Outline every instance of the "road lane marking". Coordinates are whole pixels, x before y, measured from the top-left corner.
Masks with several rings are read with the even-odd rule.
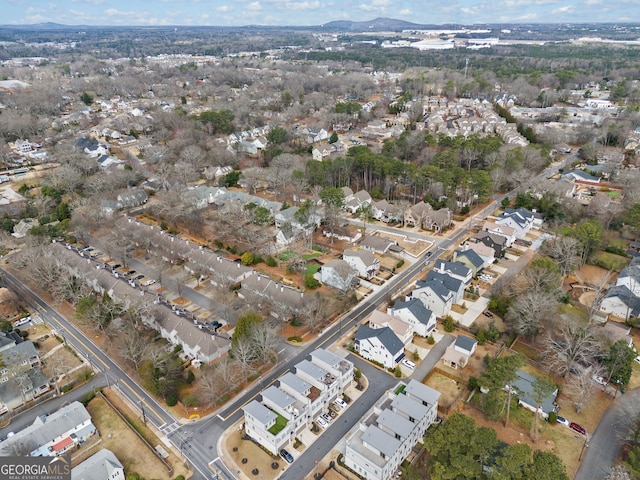
[[[159,415],[158,414],[155,409],[148,404],[145,399],[138,394],[125,380],[121,378],[118,383],[122,384],[130,390],[154,415],[161,421],[162,421],[163,417]]]
[[[261,394],[263,390],[264,390],[270,386],[282,376],[292,369],[289,368],[273,379],[270,383],[266,385],[259,391],[256,394],[252,396],[245,402],[226,416],[226,418],[221,417],[219,413],[217,416],[223,421],[225,421],[235,414],[254,399]]]

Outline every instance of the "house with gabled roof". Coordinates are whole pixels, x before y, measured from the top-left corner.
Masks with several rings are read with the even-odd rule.
[[[404,344],[389,327],[374,329],[362,324],[356,332],[354,345],[357,352],[366,359],[378,362],[386,368],[395,368],[398,363],[404,358]]]
[[[125,475],[124,468],[113,452],[105,448],[102,448],[71,470],[71,477],[75,480],[125,480]]]
[[[363,250],[348,249],[343,252],[343,260],[350,266],[358,272],[358,275],[364,278],[372,278],[377,274],[380,268],[380,262],[371,251]]]
[[[477,234],[476,238],[477,242],[481,243],[486,246],[491,248],[494,252],[494,258],[501,258],[503,254],[507,247],[507,241],[508,239],[504,236],[489,232],[490,231],[482,231]]]
[[[472,249],[468,249],[464,250],[458,250],[454,251],[453,256],[453,261],[461,263],[470,269],[473,277],[477,276],[480,271],[484,268],[485,264],[484,260]]]
[[[599,184],[601,179],[597,176],[591,175],[586,172],[582,170],[575,169],[571,169],[566,171],[562,173],[562,178],[585,183],[592,184]]]
[[[379,310],[374,310],[369,317],[369,326],[374,329],[389,327],[403,343],[405,346],[412,341],[414,332],[412,326],[408,323],[404,322],[401,318],[390,315]]]
[[[374,218],[383,222],[387,223],[400,220],[402,217],[402,213],[398,206],[394,205],[390,203],[387,200],[383,199],[378,201],[372,202],[372,213]]]
[[[20,449],[20,445],[27,445],[31,450],[22,454],[24,456],[53,456],[62,455],[86,441],[96,433],[96,429],[86,408],[79,401],[75,401],[46,416],[38,416],[31,425],[17,432],[0,443],[0,456],[13,456],[16,449]]]
[[[636,297],[640,297],[640,257],[635,257],[631,260],[630,264],[621,271],[616,281],[616,285],[621,286],[626,286]]]
[[[469,357],[472,357],[476,350],[478,342],[474,339],[470,337],[463,335],[459,335],[456,339],[452,347],[457,351],[466,355]]]
[[[146,192],[142,189],[131,189],[120,193],[117,197],[117,201],[121,208],[127,208],[136,207],[142,205],[146,203],[148,199]]]
[[[430,204],[423,201],[411,206],[404,214],[406,225],[411,225],[438,232],[450,226],[451,225],[452,217],[451,211],[447,208],[443,208],[435,211]]]
[[[507,248],[511,247],[517,238],[517,230],[508,225],[500,224],[486,221],[482,228],[483,232],[487,232],[496,235],[501,236],[505,238],[505,243],[504,247]]]
[[[427,309],[418,298],[414,298],[408,301],[403,301],[397,300],[394,304],[387,312],[391,315],[401,319],[408,324],[412,326],[414,333],[423,337],[427,337],[435,330],[436,324],[436,316],[431,310]]]
[[[453,303],[458,304],[462,304],[464,297],[464,292],[466,285],[458,278],[440,272],[434,269],[433,269],[428,272],[426,279],[427,282],[435,281],[440,283],[448,290],[453,293]],[[416,288],[423,284],[420,280],[416,284]]]
[[[516,373],[516,380],[511,384],[511,388],[516,391],[518,398],[518,403],[529,410],[535,413],[538,409],[538,405],[535,399],[535,395],[534,384],[537,378],[519,369]],[[540,405],[539,412],[543,418],[547,418],[551,412],[558,412],[558,407],[556,400],[558,393],[557,388],[543,399]],[[509,388],[507,385],[505,388]]]
[[[617,285],[609,288],[600,302],[600,310],[608,314],[627,320],[631,317],[640,317],[640,298],[634,295],[632,291],[625,285]]]
[[[495,260],[495,250],[487,245],[481,242],[477,241],[475,242],[471,241],[464,244],[462,248],[463,251],[469,250],[475,252],[482,260],[482,264],[481,269],[489,267]]]
[[[391,250],[395,250],[397,246],[396,242],[380,236],[374,235],[368,235],[360,240],[359,245],[364,249],[373,252],[381,254],[385,254]]]
[[[346,261],[338,259],[334,259],[325,263],[320,269],[321,275],[321,282],[326,285],[333,287],[341,291],[347,291],[355,287],[359,283],[357,270],[350,266]]]
[[[454,297],[454,293],[443,285],[439,280],[432,280],[430,281],[418,281],[414,290],[407,296],[407,300],[411,300],[415,298],[421,301],[426,308],[439,316],[444,316],[450,311],[453,304]]]
[[[498,225],[510,227],[515,230],[515,236],[519,239],[523,238],[532,228],[534,223],[535,217],[532,212],[522,208],[516,210],[506,209],[504,213],[498,217],[495,223]]]
[[[344,208],[350,212],[351,214],[355,214],[361,207],[371,204],[372,200],[371,196],[366,190],[361,190],[357,192],[350,195],[344,199]]]
[[[472,270],[468,267],[462,263],[456,261],[450,262],[442,260],[436,260],[434,266],[433,271],[453,277],[458,279],[467,285],[471,282],[472,278]]]

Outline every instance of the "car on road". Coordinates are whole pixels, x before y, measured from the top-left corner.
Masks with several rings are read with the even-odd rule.
[[[583,435],[586,435],[586,430],[580,425],[574,422],[571,422],[569,426],[570,426],[570,428],[579,433]]]
[[[410,369],[415,369],[416,365],[415,363],[407,359],[403,359],[402,362],[403,365]]]
[[[484,311],[483,314],[484,315],[489,318],[493,318],[493,314],[492,313],[488,311]]]
[[[328,426],[328,422],[321,416],[320,416],[316,419],[316,423],[321,427],[325,430]]]
[[[568,420],[561,416],[557,416],[557,423],[559,423],[568,427],[570,427],[570,423]]]
[[[294,459],[292,455],[285,449],[281,449],[283,450],[280,450],[280,456],[288,463],[293,463]]]
[[[609,383],[602,377],[600,376],[592,376],[593,380],[600,385],[605,386]]]
[[[335,404],[343,409],[347,407],[347,403],[342,399],[340,398],[336,398],[334,401]]]

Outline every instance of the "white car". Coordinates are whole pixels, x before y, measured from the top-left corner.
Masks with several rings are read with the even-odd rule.
[[[157,282],[153,279],[148,279],[141,284],[144,286],[149,286],[156,283]]]
[[[639,355],[635,357],[635,361],[638,363],[640,363],[640,355]]]
[[[557,416],[557,423],[564,425],[568,427],[570,426],[570,422],[568,420],[561,416]]]
[[[316,423],[321,427],[324,429],[325,429],[329,426],[328,425],[327,421],[320,416],[316,419]]]
[[[415,369],[416,365],[415,363],[407,359],[403,359],[402,362],[403,365],[410,369]]]
[[[605,386],[609,383],[602,377],[600,376],[592,376],[593,380],[600,385]]]
[[[347,407],[347,403],[342,399],[341,398],[337,398],[334,400],[334,404],[335,404],[343,409]]]
[[[324,419],[327,423],[328,424],[330,424],[333,420],[330,415],[325,413],[320,416],[320,418]]]

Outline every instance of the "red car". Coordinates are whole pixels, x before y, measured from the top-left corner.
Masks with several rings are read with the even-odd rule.
[[[570,428],[583,435],[586,435],[586,430],[580,425],[574,422],[571,422],[570,424]]]

